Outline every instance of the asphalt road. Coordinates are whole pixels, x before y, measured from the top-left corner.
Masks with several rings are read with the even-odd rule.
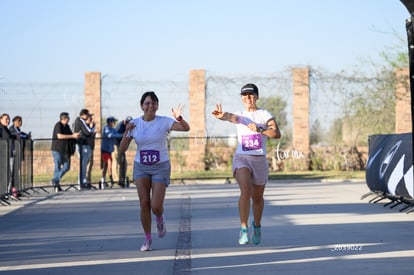
[[[12,202],[12,206],[0,206],[0,274],[8,274],[206,274],[412,274],[414,267],[413,229],[414,214],[400,213],[398,208],[383,207],[385,202],[369,203],[369,197],[361,201],[361,196],[368,192],[365,182],[273,181],[266,186],[264,217],[262,223],[262,242],[258,245],[238,245],[239,222],[237,205],[239,192],[237,184],[228,184],[216,180],[212,182],[189,182],[185,185],[173,184],[168,188],[165,204],[165,216],[167,224],[167,236],[161,240],[156,236],[154,223],[153,252],[139,252],[144,237],[139,219],[139,207],[135,188],[82,191],[71,189],[66,192],[48,194],[42,191]]]

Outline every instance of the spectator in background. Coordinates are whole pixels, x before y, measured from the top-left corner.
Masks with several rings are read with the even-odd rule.
[[[90,189],[91,185],[87,180],[86,173],[87,175],[87,167],[91,157],[91,153],[92,153],[90,144],[92,139],[94,139],[94,132],[86,123],[88,116],[92,116],[88,109],[81,109],[79,115],[76,119],[74,123],[73,130],[76,133],[80,133],[80,137],[78,138],[77,142],[80,158],[80,168],[79,179],[80,189]]]
[[[23,123],[22,121],[22,117],[20,116],[15,116],[12,121],[13,123],[13,124],[9,129],[12,134],[19,137],[24,140],[29,139],[31,139],[31,132],[27,133],[21,131],[21,127]]]
[[[0,139],[9,141],[8,142],[9,151],[10,153],[9,158],[10,174],[8,180],[7,189],[7,193],[11,193],[11,192],[14,187],[14,181],[15,161],[14,163],[15,150],[14,141],[20,139],[20,137],[19,136],[12,134],[8,127],[9,127],[10,121],[10,117],[7,113],[3,113],[0,117]]]
[[[88,163],[87,168],[87,175],[86,173],[87,182],[90,183],[92,182],[92,170],[94,162],[93,153],[94,151],[96,134],[97,134],[96,124],[93,120],[93,116],[89,114],[86,119],[86,125],[89,127],[93,134],[92,135],[90,138],[87,138],[87,141],[91,149],[91,156]]]
[[[70,119],[68,112],[61,112],[60,115],[60,119],[55,125],[53,131],[52,138],[52,142],[51,149],[54,161],[54,174],[52,180],[52,184],[55,188],[55,191],[62,191],[60,186],[60,182],[62,178],[70,168],[70,160],[75,151],[75,139],[79,138],[80,133],[72,133],[72,132],[68,124]]]
[[[9,129],[12,135],[16,136],[20,141],[20,143],[18,144],[15,143],[15,157],[20,155],[20,158],[15,158],[14,161],[14,170],[19,171],[21,171],[22,165],[22,161],[24,161],[26,140],[30,140],[31,138],[31,132],[27,133],[21,131],[21,127],[23,123],[22,121],[22,117],[20,116],[15,116],[12,121],[13,124],[9,127]],[[15,183],[13,182],[12,186],[14,187]],[[20,147],[17,147],[17,145],[20,145]],[[21,149],[16,149],[19,148]]]
[[[0,117],[0,139],[15,140],[19,138],[21,138],[20,137],[10,131],[9,127],[10,121],[10,117],[7,113],[3,113]]]
[[[118,150],[115,151],[118,151],[117,158],[117,165],[119,173],[118,172],[119,178],[119,185],[122,187],[128,187],[126,179],[127,179],[126,175],[127,169],[127,161],[125,152],[122,152]],[[124,133],[126,129],[126,125],[133,119],[131,116],[127,116],[125,119],[119,122],[116,128],[117,133],[122,134]],[[121,143],[122,138],[118,138],[117,140],[115,149],[119,149],[120,141]]]
[[[11,132],[9,128],[10,121],[10,117],[7,113],[3,113],[0,117],[0,139],[2,139],[15,140],[20,138],[19,136]]]
[[[102,171],[101,188],[105,188],[107,186],[106,179],[106,173],[108,172],[109,177],[112,188],[114,184],[112,173],[112,153],[114,150],[115,143],[117,138],[122,138],[122,134],[117,133],[116,129],[114,128],[116,124],[116,119],[111,116],[107,118],[107,124],[104,128],[102,132],[101,153],[102,160],[103,164]]]

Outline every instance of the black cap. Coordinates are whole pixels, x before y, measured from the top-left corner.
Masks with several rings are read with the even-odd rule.
[[[256,85],[251,83],[249,83],[245,85],[241,88],[241,92],[240,94],[250,93],[253,94],[259,95],[259,93],[258,89]]]
[[[94,115],[90,113],[88,109],[81,109],[80,113],[79,114],[80,116],[85,115],[89,116],[90,114],[90,116]]]

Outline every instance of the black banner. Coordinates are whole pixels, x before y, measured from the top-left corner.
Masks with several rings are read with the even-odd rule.
[[[404,134],[376,135],[369,136],[369,157],[366,169],[366,182],[370,190],[376,192],[382,192],[391,195],[404,197],[410,199],[414,197],[413,177],[412,138],[412,133],[408,133]]]

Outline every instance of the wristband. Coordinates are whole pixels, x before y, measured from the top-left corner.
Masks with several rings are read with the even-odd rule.
[[[183,119],[181,115],[177,117],[176,120],[177,121],[179,122],[183,120],[181,119]]]

